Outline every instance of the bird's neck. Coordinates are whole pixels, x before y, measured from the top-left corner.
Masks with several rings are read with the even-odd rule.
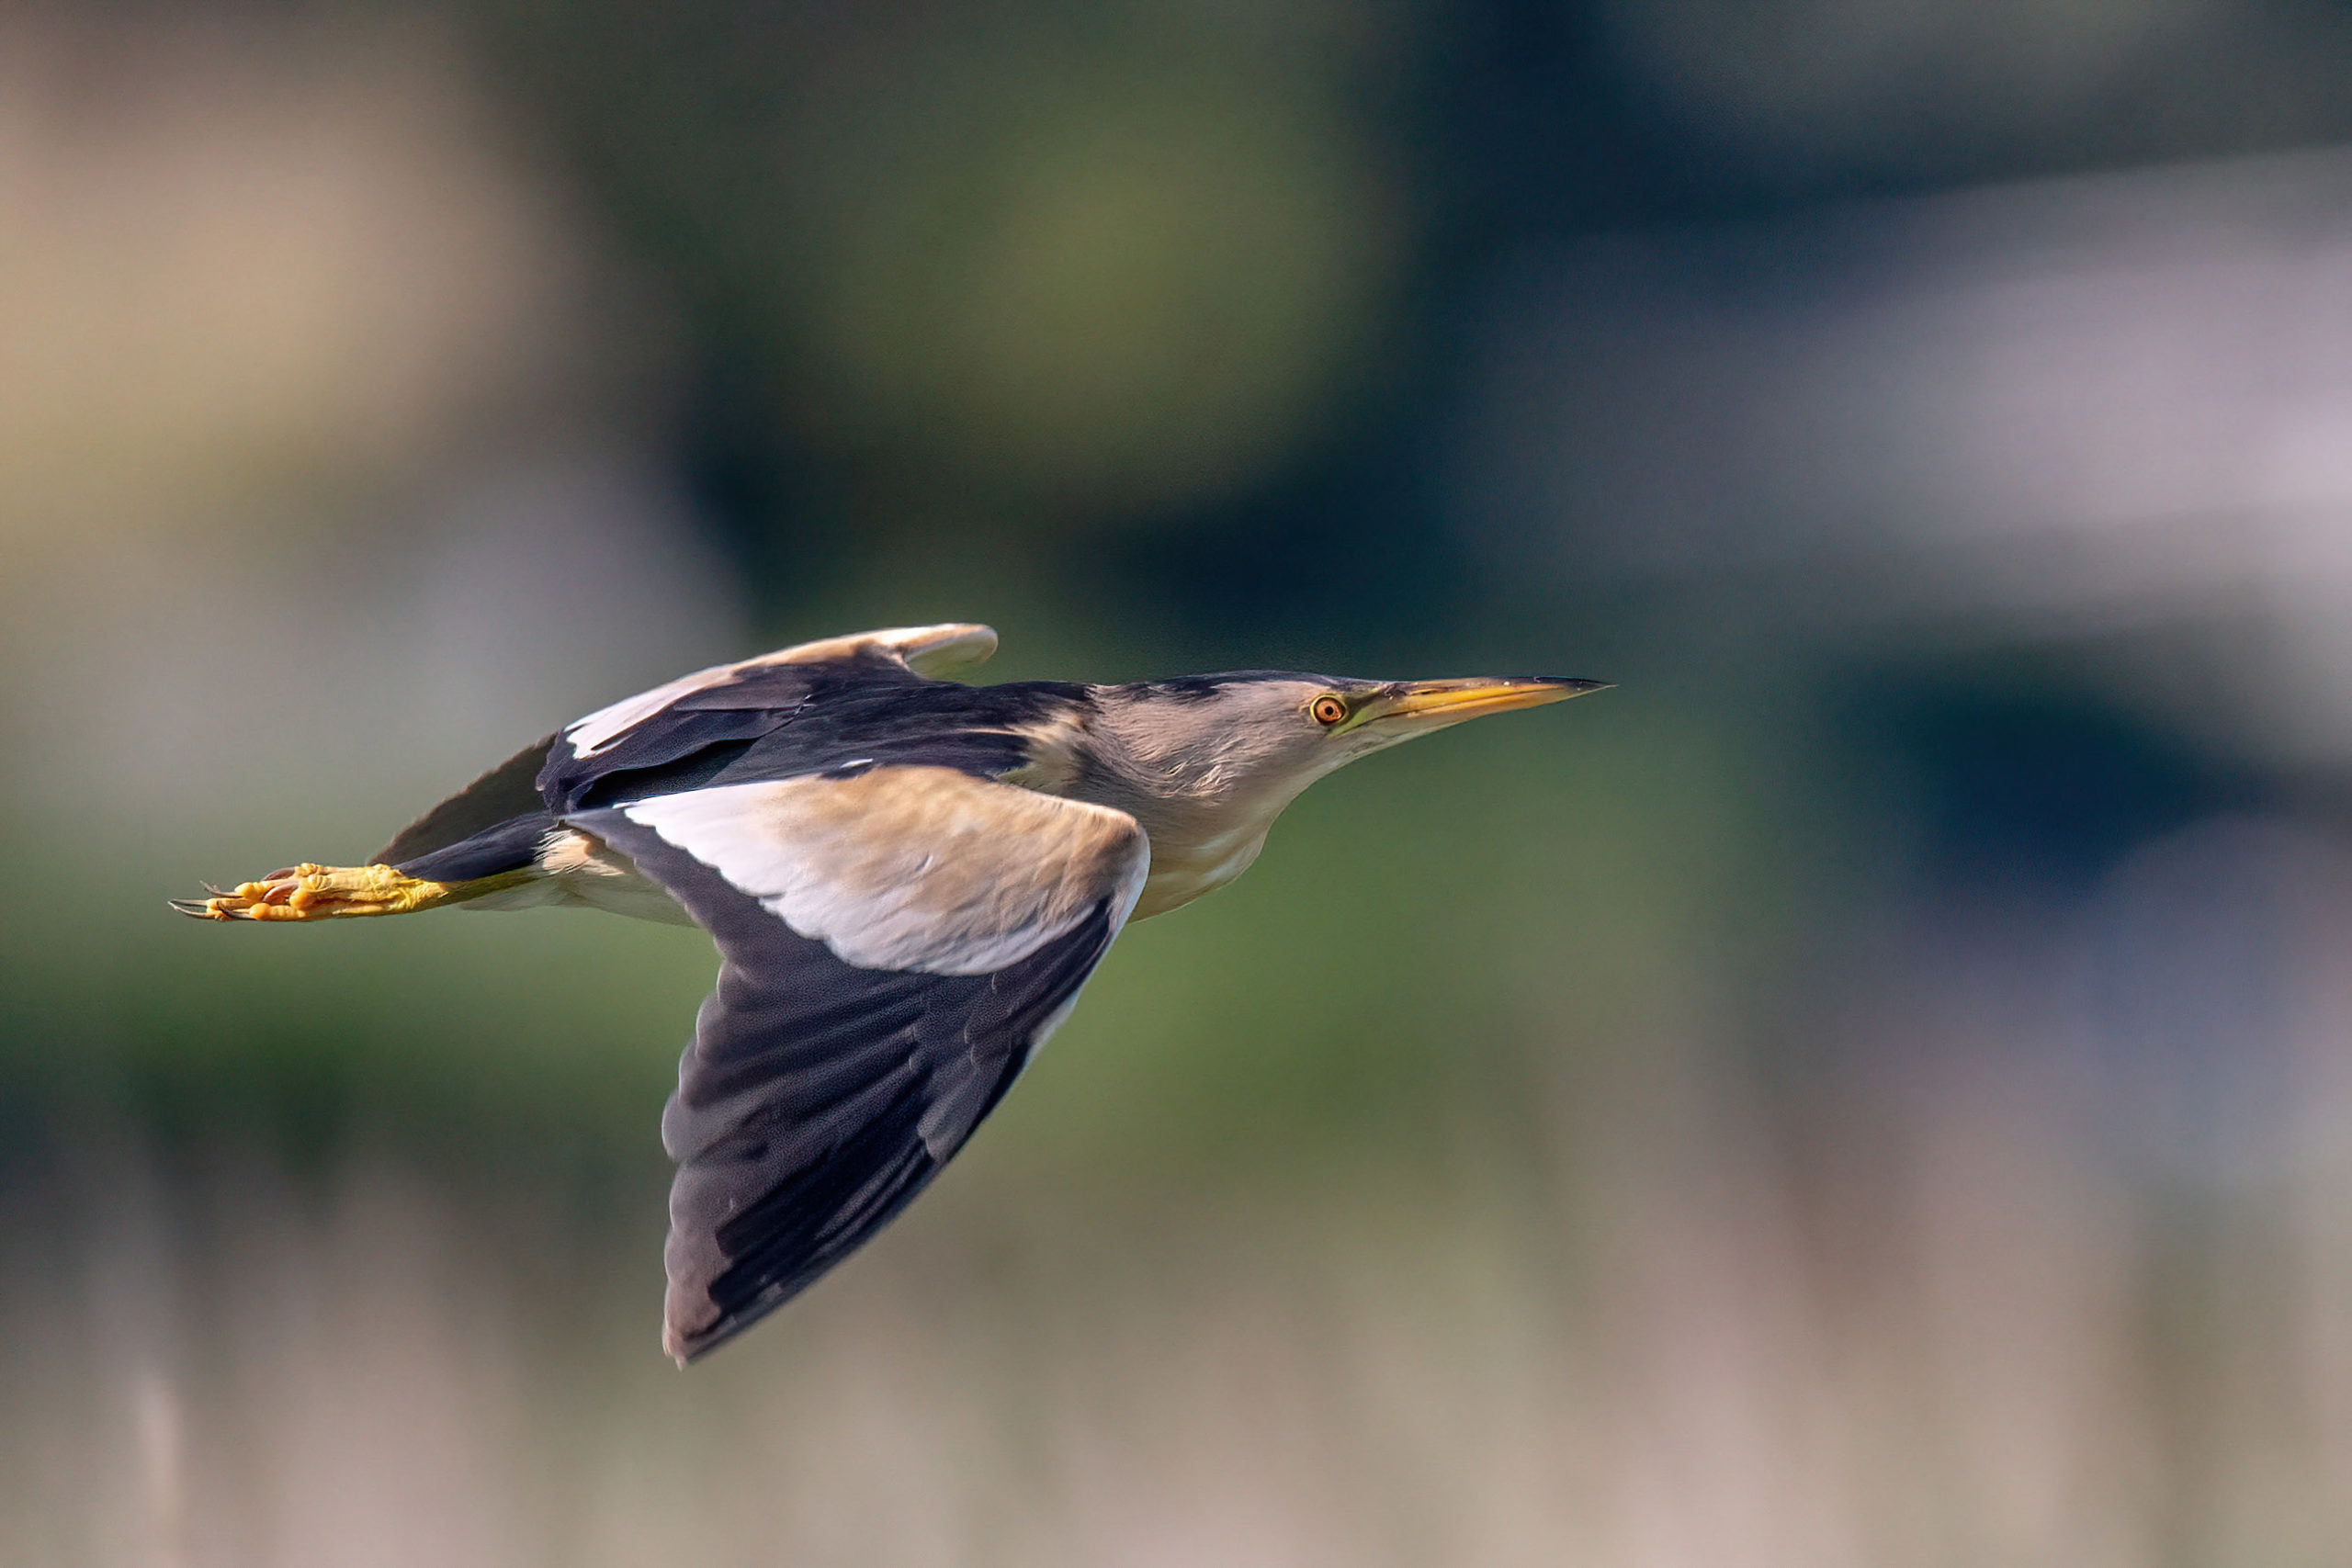
[[[1131,918],[1140,919],[1176,908],[1238,878],[1257,858],[1272,824],[1289,801],[1290,796],[1204,800],[1137,792],[1116,786],[1079,791],[1080,797],[1123,810],[1135,817],[1148,837],[1150,851],[1148,875]]]
[[[1125,811],[1144,828],[1150,843],[1149,875],[1130,919],[1141,919],[1177,908],[1237,878],[1254,861],[1273,821],[1299,789],[1270,787],[1247,766],[1250,758],[1221,755],[1215,746],[1170,746],[1162,734],[1142,725],[1122,722],[1126,716],[1116,704],[1103,704],[1090,713],[1070,715],[1028,734],[1030,762],[1006,781]]]

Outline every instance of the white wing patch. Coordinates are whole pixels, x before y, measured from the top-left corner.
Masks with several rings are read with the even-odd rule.
[[[564,732],[577,758],[593,756],[636,726],[693,693],[718,685],[746,671],[775,665],[820,662],[853,657],[862,651],[874,651],[897,660],[913,672],[926,676],[985,660],[998,647],[997,634],[989,626],[972,624],[945,624],[929,626],[891,628],[820,640],[699,671],[605,707],[572,723]]]
[[[1073,929],[1106,897],[1114,900],[1114,931],[1132,908],[1148,869],[1148,842],[1133,818],[1115,810],[984,781],[945,768],[880,768],[845,779],[813,777],[712,787],[649,799],[621,808],[626,816],[713,870],[803,936],[824,942],[838,958],[857,967],[968,976],[1002,970]]]

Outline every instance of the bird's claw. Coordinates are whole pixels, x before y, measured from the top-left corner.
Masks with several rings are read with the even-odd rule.
[[[191,917],[210,919],[300,920],[405,913],[439,902],[448,893],[444,885],[407,876],[389,866],[333,867],[308,863],[278,870],[225,890],[205,883],[208,898],[170,900],[173,909]]]

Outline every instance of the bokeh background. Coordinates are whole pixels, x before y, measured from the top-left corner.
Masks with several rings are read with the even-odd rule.
[[[2326,1565],[2352,1556],[2352,14],[2308,0],[1478,0],[1456,5],[416,0],[412,4],[20,5],[0,16],[0,1563],[35,1565],[1590,1565],[1594,1568]],[[303,857],[345,862],[526,739],[686,668],[815,635],[947,618],[1002,630],[995,677],[1121,678],[1266,665],[1388,676],[1554,670],[1622,683],[1589,702],[1459,730],[1320,785],[1240,886],[1123,939],[1070,1024],[935,1190],[879,1241],[754,1335],[684,1375],[659,1355],[660,1104],[712,959],[699,934],[559,913],[252,931],[175,920],[164,897]]]

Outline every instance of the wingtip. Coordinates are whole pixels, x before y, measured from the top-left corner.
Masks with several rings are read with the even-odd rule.
[[[915,672],[926,676],[978,664],[992,656],[999,647],[999,636],[989,626],[975,623],[946,623],[926,627],[900,628],[887,635],[908,667]]]

